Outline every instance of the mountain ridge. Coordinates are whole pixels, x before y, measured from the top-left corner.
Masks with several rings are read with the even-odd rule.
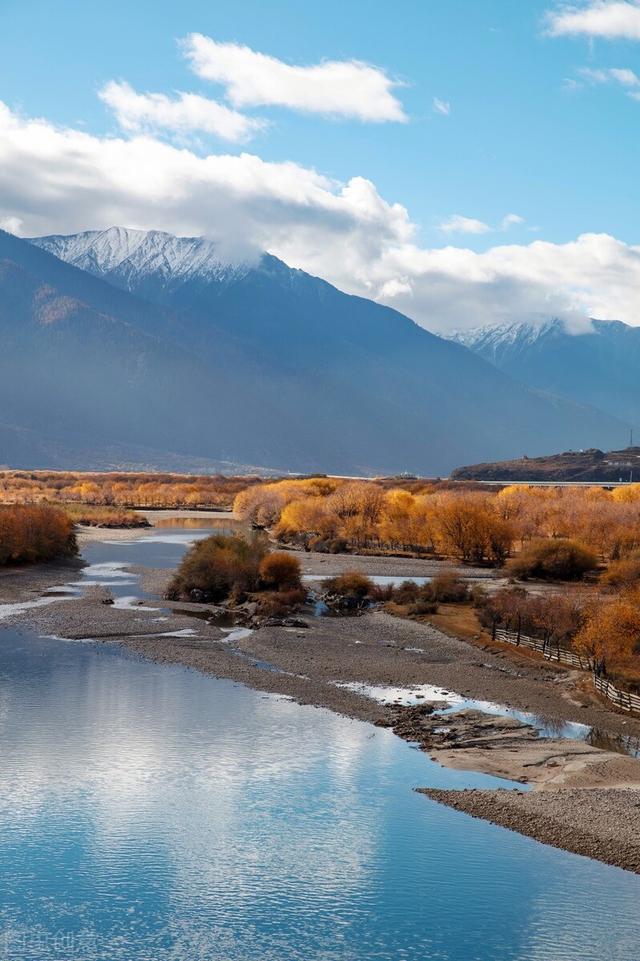
[[[619,321],[591,320],[589,325],[576,332],[569,330],[563,321],[555,318],[541,325],[524,322],[478,328],[452,334],[451,339],[463,344],[504,372],[533,388],[549,392],[574,402],[593,406],[634,426],[640,425],[640,329]]]
[[[0,232],[0,261],[11,261],[33,277],[34,290],[48,284],[59,303],[66,297],[83,305],[72,324],[35,326],[32,294],[25,292],[19,304],[3,314],[5,336],[12,338],[16,324],[26,332],[10,358],[13,371],[28,371],[36,360],[54,404],[35,386],[31,392],[17,375],[0,385],[0,398],[12,413],[3,422],[35,431],[39,422],[51,430],[50,407],[57,409],[56,434],[61,445],[74,436],[73,450],[106,448],[135,444],[176,457],[269,466],[277,470],[322,471],[363,475],[407,470],[424,474],[445,474],[458,463],[487,453],[500,457],[570,442],[604,444],[624,429],[615,418],[527,389],[464,347],[433,335],[391,308],[345,293],[266,254],[259,262],[221,269],[215,245],[206,239],[115,229],[27,241]],[[0,288],[0,315],[12,296],[10,284]],[[96,314],[101,314],[102,340],[96,340]],[[91,263],[91,272],[77,265]]]

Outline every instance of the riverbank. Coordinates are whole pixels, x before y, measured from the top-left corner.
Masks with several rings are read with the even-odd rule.
[[[640,874],[640,792],[613,788],[573,790],[567,789],[549,792],[492,791],[472,790],[457,791],[421,788],[420,792],[432,799],[453,809],[528,836],[542,843],[588,857]]]
[[[329,708],[338,713],[396,729],[406,740],[422,742],[423,749],[443,765],[495,774],[511,780],[526,780],[561,808],[570,795],[567,785],[584,787],[583,805],[596,796],[585,784],[613,787],[640,784],[640,762],[577,740],[541,738],[509,725],[508,737],[479,745],[478,734],[458,713],[436,722],[423,740],[408,725],[403,732],[399,721],[409,718],[412,709],[393,706],[393,690],[383,702],[365,694],[361,686],[396,690],[416,703],[425,684],[445,691],[544,718],[550,728],[567,722],[595,729],[604,744],[629,736],[640,738],[640,722],[612,713],[588,691],[581,690],[580,678],[571,672],[483,642],[472,643],[443,633],[432,625],[401,619],[376,610],[359,617],[317,617],[310,606],[301,615],[308,627],[264,626],[258,630],[238,630],[209,623],[209,606],[115,597],[115,604],[108,581],[81,588],[80,596],[56,597],[51,588],[83,583],[76,568],[63,565],[54,569],[22,568],[0,577],[0,601],[30,601],[49,593],[48,604],[10,614],[10,622],[34,627],[40,634],[119,645],[158,663],[175,663],[221,678],[228,678],[262,691],[283,695],[301,703]],[[431,561],[335,555],[303,555],[306,574],[320,577],[355,568],[374,576],[432,576],[441,565]],[[124,569],[137,576],[143,592],[161,598],[173,570],[130,565]],[[450,727],[460,725],[457,743],[437,742],[436,727]],[[121,539],[100,531],[102,541],[128,541],[146,533],[126,531]],[[629,821],[630,807],[624,804],[613,820]],[[560,845],[572,851],[570,836],[562,844],[562,828],[556,828]],[[87,544],[96,542],[94,531],[80,534]],[[640,802],[640,793],[629,788],[626,794]],[[526,817],[522,815],[522,833],[528,834]],[[636,871],[632,856],[624,866]],[[509,815],[514,825],[518,818],[511,807]],[[597,810],[591,819],[597,832]]]

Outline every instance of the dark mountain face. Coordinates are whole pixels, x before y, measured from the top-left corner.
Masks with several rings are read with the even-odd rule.
[[[634,426],[640,425],[640,329],[620,322],[592,320],[591,330],[572,335],[561,321],[555,320],[539,328],[522,325],[498,328],[487,328],[464,335],[462,342],[481,356],[495,364],[502,371],[537,389],[548,391],[577,403],[594,406]]]
[[[614,418],[527,390],[464,347],[433,336],[396,311],[340,291],[267,255],[256,265],[221,265],[209,241],[117,229],[65,237],[41,238],[31,243],[0,232],[0,327],[5,347],[0,362],[0,443],[10,446],[0,459],[28,467],[27,445],[68,452],[64,466],[82,467],[82,450],[91,451],[92,466],[113,463],[113,449],[143,447],[158,467],[189,461],[224,461],[302,471],[320,470],[359,474],[405,470],[440,475],[462,462],[572,446],[610,446],[625,430]]]

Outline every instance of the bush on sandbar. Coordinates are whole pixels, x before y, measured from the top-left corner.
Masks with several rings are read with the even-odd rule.
[[[265,556],[260,563],[259,571],[260,579],[260,586],[269,590],[282,591],[289,591],[301,588],[301,565],[297,557],[284,551],[276,551]]]
[[[185,556],[169,586],[167,596],[172,599],[197,596],[199,600],[216,602],[227,598],[231,595],[240,596],[257,589],[260,578],[260,565],[267,552],[265,540],[259,536],[248,539],[238,536],[213,535],[195,543]]]
[[[520,579],[536,578],[544,580],[579,580],[587,573],[596,569],[598,565],[598,558],[593,551],[578,541],[567,539],[536,539],[527,544],[519,555],[506,563],[506,571],[509,576]]]

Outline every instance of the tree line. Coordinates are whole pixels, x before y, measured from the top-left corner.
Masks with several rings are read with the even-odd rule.
[[[345,482],[330,477],[264,483],[239,492],[233,505],[237,513],[258,527],[269,527],[280,540],[319,550],[371,549],[451,556],[463,562],[500,564],[534,540],[572,539],[604,561],[620,558],[640,548],[640,484],[609,490],[598,487],[582,488],[545,488],[509,485],[501,490],[442,489],[439,485],[424,485],[417,493],[400,487],[386,488],[377,482]]]

